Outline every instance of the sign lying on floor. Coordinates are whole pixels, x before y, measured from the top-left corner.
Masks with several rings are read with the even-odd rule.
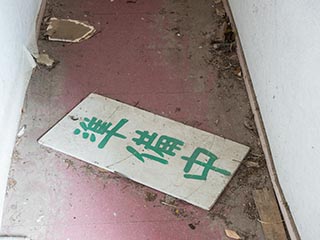
[[[85,99],[50,130],[39,140],[41,144],[100,167],[125,176],[135,181],[173,196],[205,209],[209,210],[215,202],[235,172],[242,160],[249,151],[248,147],[206,132],[202,131],[151,113],[119,102],[96,94],[91,94]]]

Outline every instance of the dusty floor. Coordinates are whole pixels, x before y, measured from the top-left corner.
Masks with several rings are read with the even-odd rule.
[[[133,1],[119,0],[96,0],[92,1],[50,0],[47,7],[46,16],[87,20],[99,30],[93,38],[78,44],[67,44],[47,41],[41,34],[38,47],[60,62],[51,70],[40,66],[32,77],[26,98],[21,124],[27,126],[25,134],[17,141],[10,174],[3,229],[8,233],[28,235],[33,239],[88,239],[92,240],[111,239],[226,239],[224,229],[233,229],[244,239],[264,239],[252,196],[253,189],[271,186],[262,152],[260,147],[243,81],[239,73],[239,65],[230,28],[223,36],[227,39],[221,44],[219,30],[226,20],[220,1],[200,0],[196,1],[188,0],[137,0]],[[36,140],[92,91],[147,110],[250,146],[251,152],[211,211],[202,210],[135,183],[39,145]],[[164,201],[177,207],[166,206],[160,202]]]

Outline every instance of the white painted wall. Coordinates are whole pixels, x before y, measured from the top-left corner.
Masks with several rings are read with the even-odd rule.
[[[320,234],[320,103],[320,1],[312,0],[307,1],[299,0],[284,1],[270,0],[229,0],[238,30],[248,66],[266,129],[280,183],[291,210],[300,234],[303,240],[319,239]]]
[[[40,0],[18,0],[10,1],[0,0],[0,29],[1,33],[0,38],[0,127],[0,216],[0,226],[1,224],[1,218],[8,174],[11,160],[11,156],[14,145],[22,107],[27,86],[34,66],[34,62],[29,52],[37,52],[36,42],[35,25],[40,5]]]

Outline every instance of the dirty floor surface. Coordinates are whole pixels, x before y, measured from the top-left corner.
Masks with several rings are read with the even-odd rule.
[[[50,42],[41,34],[39,42],[40,51],[44,51],[59,62],[53,69],[38,67],[32,77],[26,98],[21,125],[26,125],[25,134],[17,141],[9,179],[3,230],[7,233],[26,235],[37,240],[91,240],[114,239],[118,240],[165,239],[227,239],[223,230],[230,229],[235,231],[244,239],[264,239],[252,195],[254,189],[271,186],[253,121],[233,42],[232,30],[226,29],[221,36],[221,28],[227,20],[220,2],[209,0],[112,0],[95,0],[89,1],[57,0],[48,2],[46,17],[70,18],[87,21],[96,27],[97,33],[90,39],[77,44]],[[224,137],[251,146],[251,152],[211,211],[206,211],[169,197],[156,191],[39,145],[36,140],[92,91]]]

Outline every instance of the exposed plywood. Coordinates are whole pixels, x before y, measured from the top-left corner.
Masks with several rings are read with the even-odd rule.
[[[45,135],[38,141],[42,144],[95,165],[113,172],[117,172],[133,180],[191,203],[205,209],[210,209],[228,183],[249,150],[248,147],[220,137],[185,125],[177,122],[96,94],[91,94],[76,107]]]
[[[285,240],[287,239],[283,223],[277,203],[273,191],[266,189],[260,190],[254,190],[254,200],[260,216],[260,220],[259,220],[262,225],[266,240]]]

